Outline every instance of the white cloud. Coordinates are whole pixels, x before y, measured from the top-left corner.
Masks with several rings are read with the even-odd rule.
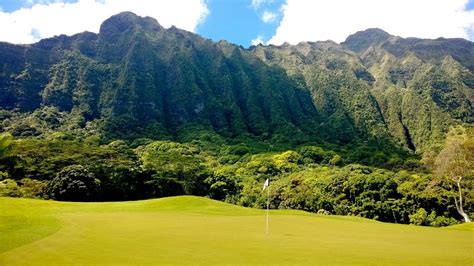
[[[65,1],[59,0],[26,0],[26,2],[28,5],[43,4],[58,3],[63,2]]]
[[[375,27],[380,28],[394,35],[405,37],[436,38],[441,37],[456,37],[469,38],[469,32],[474,31],[474,11],[466,11],[465,6],[469,0],[335,0],[288,0],[283,6],[283,17],[275,34],[268,42],[274,44],[280,44],[286,41],[295,44],[301,41],[332,40],[338,42],[344,41],[347,36],[357,31]]]
[[[25,8],[9,13],[0,11],[0,41],[5,41],[15,43],[31,43],[37,41],[39,36],[42,38],[51,37],[55,35],[64,34],[70,35],[85,31],[98,32],[101,24],[103,21],[113,15],[123,11],[130,11],[142,16],[148,16],[156,18],[160,24],[166,27],[170,27],[171,25],[191,31],[195,31],[196,26],[205,19],[209,12],[204,0],[164,0],[160,1],[148,0],[79,0],[75,3],[65,3],[59,0],[31,0],[34,5],[29,8]]]
[[[259,9],[262,5],[264,5],[268,4],[273,3],[274,0],[251,0],[251,2],[250,7],[254,9],[255,10]]]
[[[278,14],[268,11],[264,11],[264,12],[261,17],[262,21],[265,23],[271,23],[275,21],[276,21],[277,15]]]
[[[263,37],[262,35],[258,35],[255,39],[251,40],[251,45],[265,44],[264,40],[263,42]]]

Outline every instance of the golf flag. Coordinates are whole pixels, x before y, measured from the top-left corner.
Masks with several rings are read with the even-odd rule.
[[[267,178],[263,186],[263,190],[265,190],[269,185],[269,179]]]
[[[269,201],[270,191],[268,188],[267,193],[267,202],[266,219],[266,235],[268,235],[269,221]],[[264,183],[263,187],[263,191],[269,187],[269,179],[268,177]]]

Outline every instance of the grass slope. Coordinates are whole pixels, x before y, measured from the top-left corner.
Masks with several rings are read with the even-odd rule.
[[[239,207],[199,197],[183,196],[153,200],[126,202],[91,203],[72,203],[12,198],[0,198],[0,265],[35,264],[47,265],[54,264],[152,264],[160,263],[199,264],[243,263],[248,264],[377,264],[411,264],[474,265],[474,233],[472,225],[453,228],[432,228],[382,223],[353,217],[323,216],[297,211],[270,211],[270,235],[264,234],[265,211]]]

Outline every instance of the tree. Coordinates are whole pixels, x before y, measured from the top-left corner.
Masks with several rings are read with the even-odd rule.
[[[99,180],[95,178],[93,174],[81,165],[71,165],[62,169],[52,181],[48,184],[47,193],[50,197],[56,200],[75,201],[89,201],[95,199],[97,196],[100,184]]]
[[[18,157],[13,154],[14,144],[14,140],[12,135],[8,133],[4,133],[0,134],[0,171],[5,170],[12,170],[16,164]]]
[[[235,175],[235,173],[232,173],[223,169],[218,169],[203,181],[209,185],[209,196],[213,199],[222,200],[229,199],[237,194],[241,188],[238,179]]]
[[[193,146],[169,141],[156,141],[145,146],[137,148],[137,152],[142,163],[142,169],[151,176],[151,180],[145,182],[151,186],[153,196],[165,196],[185,194],[202,195],[206,195],[208,186],[204,181],[209,176],[208,169],[199,153],[199,149]]]
[[[463,194],[461,185],[461,181],[466,177],[472,177],[474,173],[474,148],[473,129],[467,129],[461,126],[456,127],[451,129],[446,138],[444,146],[438,155],[435,160],[435,171],[440,177],[444,177],[451,181],[451,183],[455,183],[457,193],[453,193],[453,196],[457,212],[462,216],[465,222],[471,222],[471,220],[463,208]]]

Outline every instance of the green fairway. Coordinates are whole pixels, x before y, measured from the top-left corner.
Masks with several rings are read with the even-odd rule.
[[[471,224],[449,228],[432,228],[390,224],[352,217],[324,216],[297,211],[270,211],[270,234],[265,236],[265,211],[239,207],[199,197],[183,196],[153,200],[126,202],[94,203],[71,203],[13,198],[0,198],[0,265],[35,264],[45,265],[56,264],[150,264],[163,263],[186,264],[296,264],[405,264],[474,265],[474,232]]]

